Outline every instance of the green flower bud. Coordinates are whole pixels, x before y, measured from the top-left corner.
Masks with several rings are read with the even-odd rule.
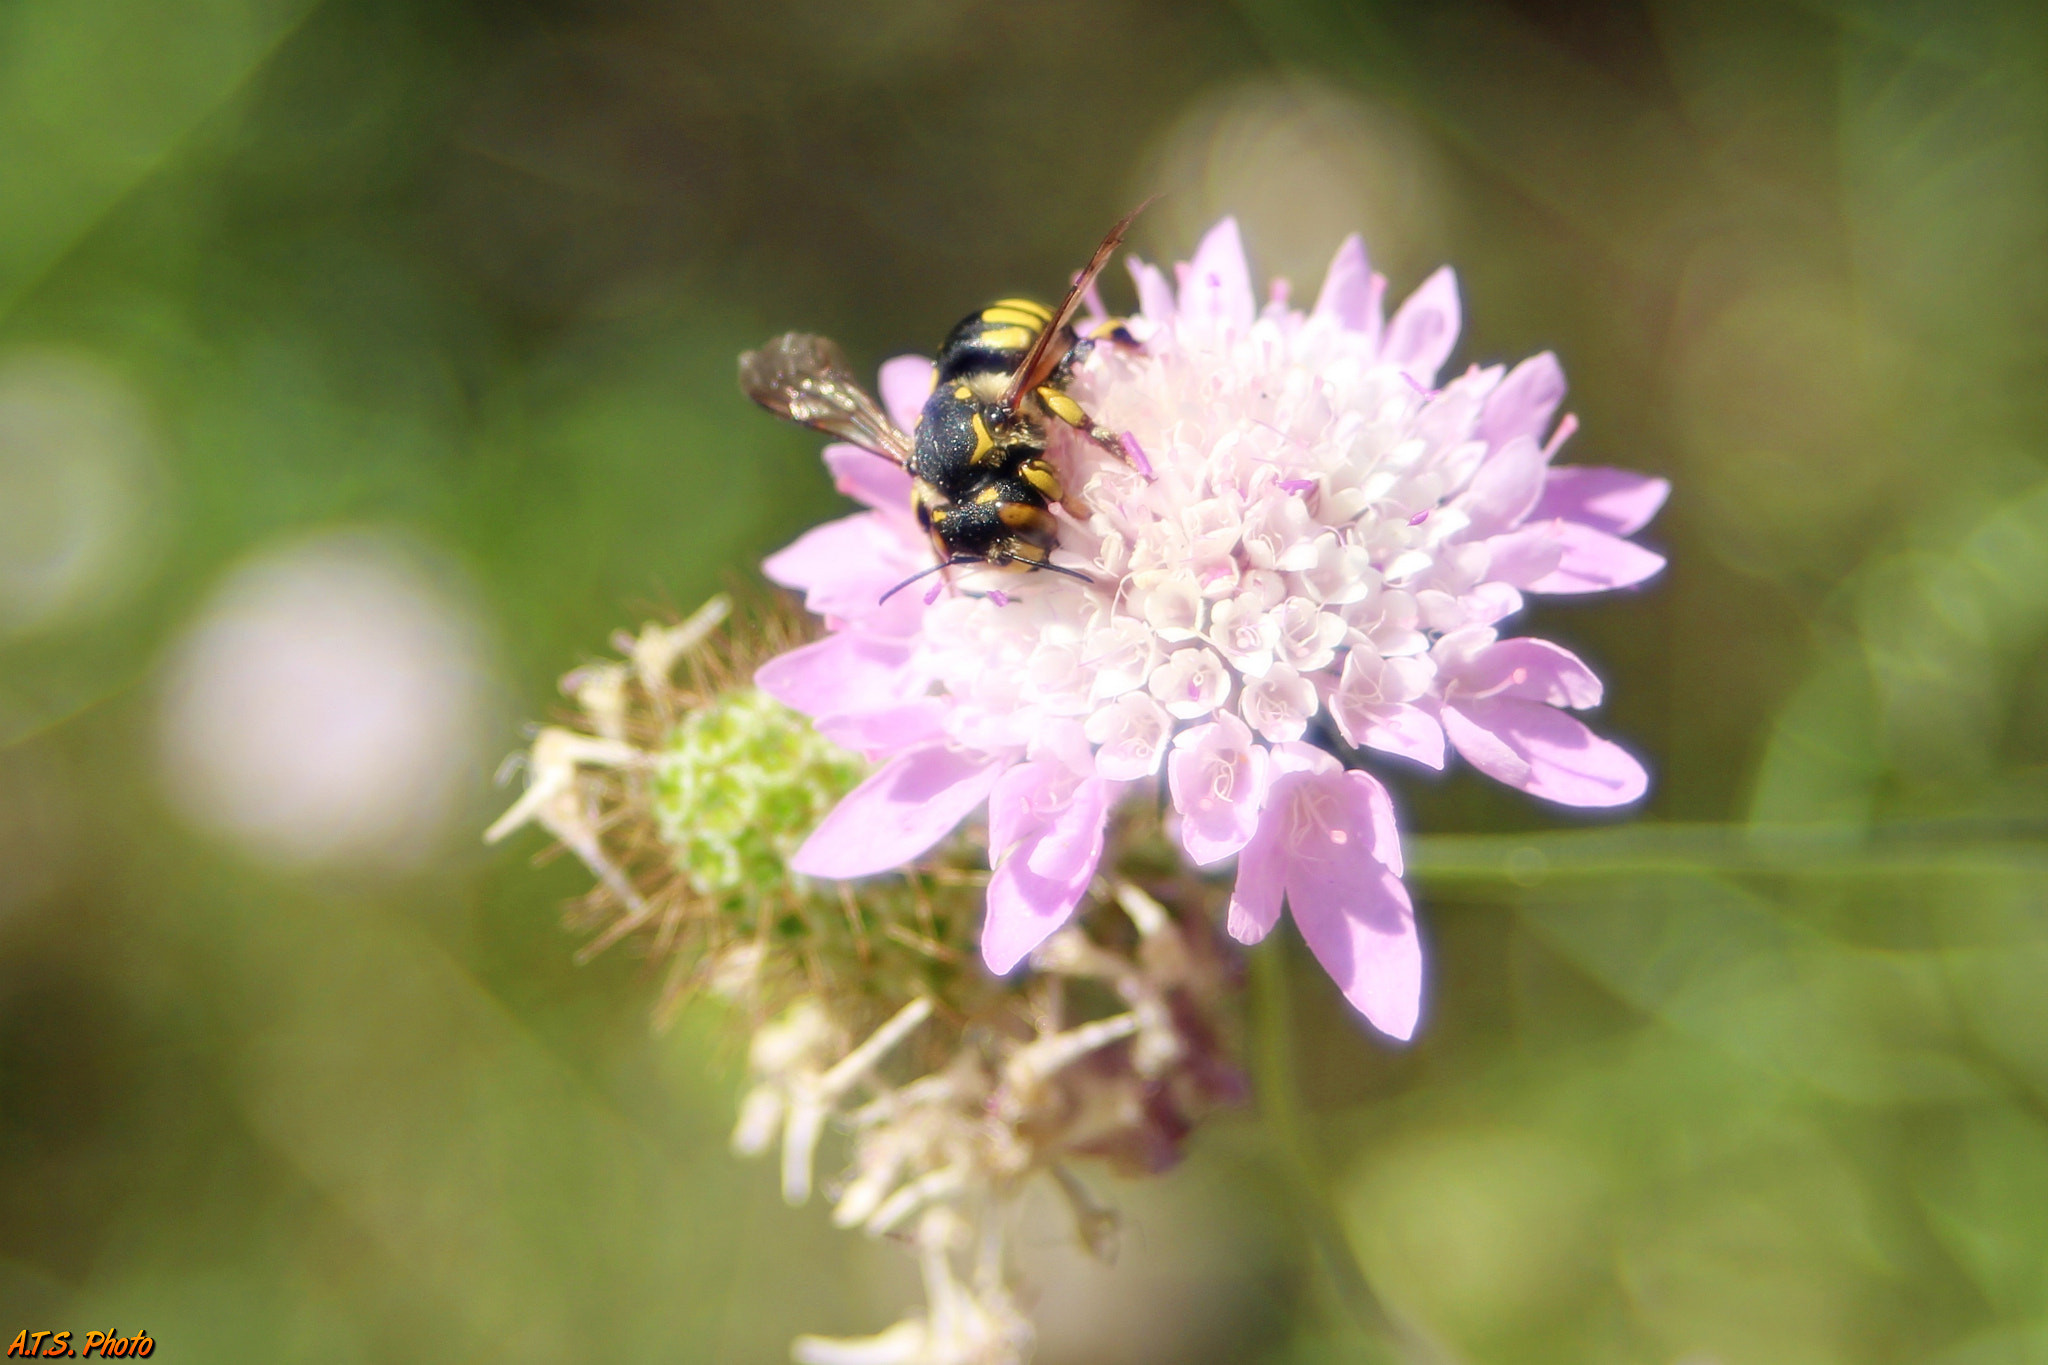
[[[752,687],[719,694],[710,704],[683,717],[656,755],[652,806],[664,840],[673,850],[677,865],[700,895],[717,898],[735,893],[766,893],[788,882],[787,859],[816,824],[864,776],[861,760],[819,736],[805,718]]]

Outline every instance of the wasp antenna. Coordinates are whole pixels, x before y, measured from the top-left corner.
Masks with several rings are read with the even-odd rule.
[[[1035,568],[1047,570],[1067,576],[1092,585],[1096,581],[1085,573],[1052,563],[1048,560],[1040,561],[1025,561]]]
[[[977,557],[957,555],[919,571],[893,586],[878,598],[878,605],[885,603],[898,592],[923,578],[951,567],[981,562]]]

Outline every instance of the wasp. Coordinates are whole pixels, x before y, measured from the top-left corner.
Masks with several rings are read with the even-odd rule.
[[[895,425],[855,378],[841,348],[825,337],[791,332],[740,356],[739,377],[745,395],[775,414],[855,444],[906,469],[912,477],[912,512],[932,541],[939,562],[891,589],[891,594],[924,575],[974,563],[1020,570],[1049,570],[1089,582],[1087,575],[1050,562],[1058,534],[1050,505],[1067,501],[1060,479],[1046,456],[1052,422],[1064,422],[1127,462],[1131,458],[1117,435],[1094,421],[1066,390],[1076,365],[1094,343],[1078,336],[1071,322],[1086,292],[1117,249],[1142,204],[1113,226],[1056,310],[1024,299],[1004,299],[966,317],[950,331],[937,355],[935,385],[912,438]]]

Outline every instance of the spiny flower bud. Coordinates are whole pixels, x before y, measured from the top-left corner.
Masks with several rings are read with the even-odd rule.
[[[652,756],[651,808],[662,837],[693,888],[702,896],[766,895],[788,883],[787,859],[824,814],[862,779],[863,769],[857,758],[820,737],[805,718],[753,687],[716,695],[708,704],[683,716]]]

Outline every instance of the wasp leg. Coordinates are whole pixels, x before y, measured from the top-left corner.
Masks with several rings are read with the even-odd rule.
[[[1064,488],[1051,464],[1042,458],[1031,458],[1018,467],[1021,477],[1050,503],[1059,505],[1077,520],[1086,520],[1090,513],[1087,503],[1076,494]]]
[[[1070,395],[1049,385],[1040,388],[1037,392],[1038,399],[1048,411],[1126,463],[1135,465],[1119,434],[1108,427],[1098,424]]]
[[[1092,329],[1082,344],[1091,345],[1105,340],[1125,348],[1138,349],[1141,345],[1127,328],[1127,318],[1107,318]]]

